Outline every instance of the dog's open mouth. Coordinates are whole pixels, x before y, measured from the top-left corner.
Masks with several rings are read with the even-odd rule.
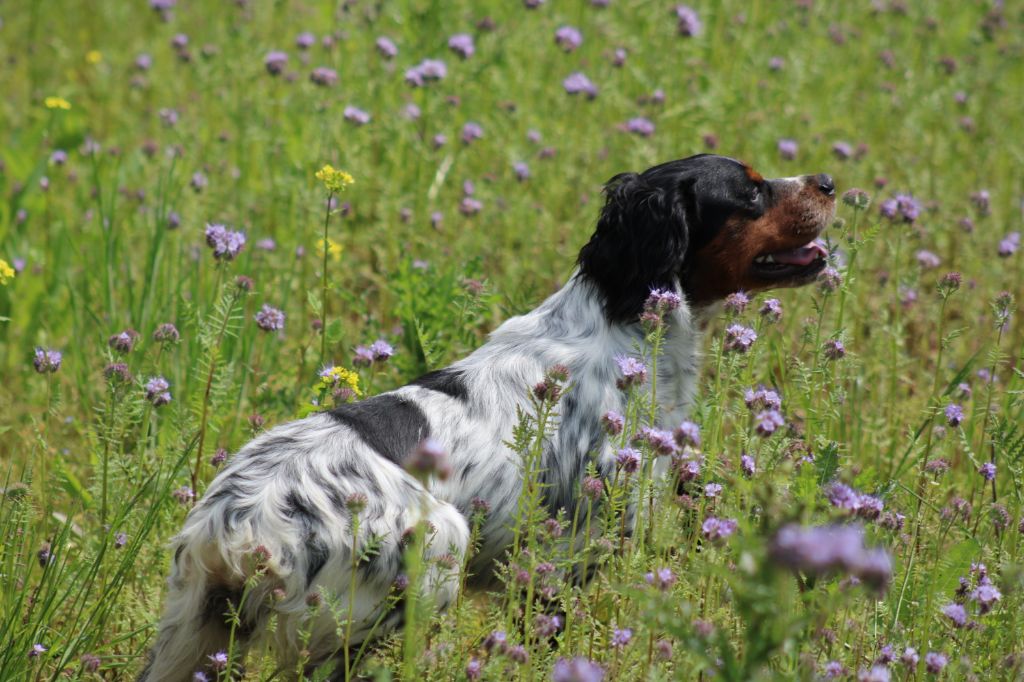
[[[753,268],[759,277],[772,280],[811,276],[815,275],[823,269],[827,261],[828,253],[826,246],[818,239],[796,248],[761,254],[753,260]]]

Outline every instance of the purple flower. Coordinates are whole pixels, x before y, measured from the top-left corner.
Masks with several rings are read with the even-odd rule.
[[[798,145],[796,141],[791,139],[784,138],[777,141],[777,145],[778,151],[781,157],[786,160],[793,160],[797,156],[798,150]]]
[[[393,59],[398,53],[398,49],[392,40],[387,37],[381,36],[376,39],[375,46],[381,56],[386,59]]]
[[[964,627],[967,622],[967,612],[961,604],[951,602],[942,607],[941,610],[942,614],[948,617],[955,627],[960,628]]]
[[[35,658],[40,656],[48,650],[44,645],[37,643],[30,648],[28,655],[31,658]]]
[[[656,587],[662,591],[666,591],[674,585],[677,579],[670,568],[665,567],[653,572],[650,572],[645,575],[645,581],[649,584]]]
[[[427,437],[418,444],[411,455],[407,458],[404,464],[404,468],[420,478],[426,478],[435,474],[439,480],[447,480],[451,473],[451,466],[449,462],[447,453],[441,444],[432,438]]]
[[[474,141],[483,137],[484,133],[483,128],[478,123],[472,122],[467,122],[463,127],[461,133],[461,139],[463,143],[468,145]]]
[[[624,427],[625,419],[622,415],[614,411],[608,411],[601,418],[602,427],[608,435],[617,435],[621,433]]]
[[[645,383],[647,376],[647,369],[644,363],[639,359],[629,356],[620,355],[615,357],[615,361],[622,375],[617,384],[619,388],[624,390],[630,387]]]
[[[930,251],[922,249],[916,253],[916,259],[919,265],[924,269],[932,269],[936,268],[941,264],[941,260],[937,255]]]
[[[1000,241],[998,249],[998,255],[1005,258],[1013,255],[1019,249],[1021,238],[1020,232],[1010,232],[1004,239]]]
[[[480,679],[482,674],[483,665],[479,659],[475,658],[470,658],[465,667],[466,678],[472,682]]]
[[[846,350],[844,345],[839,339],[830,339],[824,344],[823,353],[826,358],[830,360],[837,360],[845,356]]]
[[[296,38],[295,44],[300,49],[305,50],[310,48],[315,44],[316,40],[315,36],[309,32],[301,32]]]
[[[546,614],[538,614],[535,618],[534,624],[537,635],[542,638],[548,638],[553,636],[562,626],[562,620],[558,615],[550,616]]]
[[[928,673],[935,674],[940,673],[947,664],[948,660],[946,656],[937,652],[928,652],[925,656],[926,669]]]
[[[837,141],[832,145],[832,150],[837,159],[842,160],[849,159],[853,154],[853,148],[848,142],[842,141]]]
[[[232,260],[240,253],[246,242],[246,238],[244,232],[228,230],[221,224],[207,224],[205,231],[206,244],[213,249],[215,260]]]
[[[146,53],[140,53],[136,58],[134,62],[135,68],[140,71],[148,71],[152,65],[152,56]]]
[[[456,34],[451,37],[448,42],[448,48],[464,59],[467,59],[475,53],[475,46],[472,36],[465,34]]]
[[[466,196],[460,201],[459,208],[460,213],[467,216],[475,215],[481,211],[483,207],[483,203],[471,196]]]
[[[310,81],[316,85],[323,87],[328,87],[333,85],[337,82],[338,78],[336,71],[327,67],[317,67],[310,73]]]
[[[632,639],[632,630],[628,628],[622,629],[615,629],[610,640],[610,643],[612,647],[619,649],[623,648],[629,644]]]
[[[753,457],[747,454],[742,454],[740,460],[740,464],[743,474],[748,478],[753,477],[756,472],[756,462]]]
[[[226,651],[220,651],[208,656],[212,668],[217,671],[221,671],[225,670],[228,664],[228,657]]]
[[[970,595],[971,600],[977,602],[979,606],[979,612],[982,616],[990,611],[996,602],[1000,600],[1002,596],[1000,592],[990,581],[986,576],[976,589]]]
[[[169,382],[162,376],[153,376],[145,384],[145,391],[146,397],[156,408],[171,402],[172,397],[169,390],[170,386]]]
[[[900,662],[907,668],[914,669],[918,664],[919,660],[919,656],[915,648],[907,646],[905,649],[900,658]]]
[[[673,311],[679,308],[682,302],[680,295],[673,291],[666,289],[652,289],[644,304],[644,311],[651,312],[660,315]]]
[[[763,437],[767,437],[771,435],[778,429],[785,425],[785,419],[778,410],[771,409],[760,412],[755,418],[755,430],[757,434]]]
[[[562,26],[556,30],[554,35],[555,43],[566,52],[571,52],[577,48],[582,44],[583,38],[579,30],[571,26]]]
[[[114,538],[114,544],[115,548],[120,549],[126,545],[128,538],[127,534],[123,532],[118,532]]]
[[[738,291],[728,295],[725,300],[724,307],[727,312],[735,314],[740,314],[744,312],[750,301],[749,297],[743,291]]]
[[[842,676],[846,674],[846,668],[838,661],[828,661],[823,668],[823,674],[826,679],[834,679]]]
[[[720,484],[716,483],[707,483],[704,488],[704,494],[706,498],[714,499],[718,497],[724,487]]]
[[[93,654],[88,653],[81,656],[80,660],[83,670],[86,672],[94,673],[98,671],[101,663],[100,657]]]
[[[581,488],[583,496],[592,501],[598,500],[604,492],[604,486],[601,479],[591,476],[586,476],[581,484]]]
[[[524,161],[514,162],[512,166],[517,180],[521,182],[530,178],[530,171],[529,167]]]
[[[737,530],[738,524],[735,519],[720,519],[710,515],[702,524],[702,534],[704,538],[710,541],[715,542],[727,539]]]
[[[265,238],[260,240],[255,244],[256,248],[263,251],[272,252],[276,250],[277,246],[275,240],[271,238]]]
[[[774,390],[760,386],[756,389],[746,389],[744,396],[744,400],[746,405],[752,412],[766,409],[777,410],[781,410],[782,404],[782,400],[778,393]]]
[[[446,77],[447,73],[447,69],[444,61],[433,59],[426,59],[419,64],[409,69],[405,73],[405,79],[407,83],[415,87],[421,87],[429,82],[440,80]]]
[[[264,65],[268,73],[273,76],[281,75],[288,63],[288,55],[281,51],[269,51],[264,58]]]
[[[860,671],[857,678],[858,682],[890,682],[890,671],[885,665],[874,665],[869,669]]]
[[[951,403],[946,406],[944,413],[948,424],[953,427],[957,427],[962,423],[964,416],[963,410],[961,406],[955,403]]]
[[[382,339],[379,339],[370,345],[369,350],[372,354],[374,361],[379,362],[384,362],[391,358],[395,352],[394,348],[389,343]]]
[[[882,216],[894,220],[901,220],[906,223],[912,223],[919,217],[921,210],[921,204],[914,198],[910,195],[904,194],[897,194],[896,196],[881,203],[879,209]]]
[[[826,293],[835,291],[842,285],[842,276],[836,269],[831,266],[826,266],[821,272],[818,277],[818,283],[821,290]]]
[[[67,153],[63,150],[57,149],[51,153],[49,160],[50,164],[60,166],[64,165],[67,161]]]
[[[590,80],[587,76],[580,72],[574,72],[564,79],[563,86],[566,92],[570,95],[583,94],[589,99],[594,99],[598,93],[598,89]]]
[[[273,307],[267,304],[263,304],[260,310],[254,315],[254,319],[258,327],[262,330],[267,332],[276,331],[283,329],[285,322],[285,313],[281,310]]]
[[[700,34],[702,27],[700,19],[696,11],[692,8],[686,5],[678,5],[673,9],[678,21],[677,29],[680,35],[686,37],[693,37]]]
[[[605,675],[604,669],[598,664],[584,657],[577,657],[570,660],[561,657],[555,664],[552,673],[552,682],[602,682]]]
[[[134,348],[139,336],[138,332],[132,329],[128,329],[113,335],[108,338],[108,346],[117,353],[124,354],[128,353]]]
[[[878,664],[888,666],[895,660],[895,652],[893,646],[888,643],[881,648],[879,655],[876,659],[875,663]]]
[[[644,579],[648,585],[652,585],[659,590],[664,592],[672,588],[676,583],[676,574],[672,572],[672,568],[658,568],[657,570],[647,573]]]
[[[675,430],[673,433],[676,443],[681,447],[689,446],[695,448],[699,447],[701,442],[700,427],[696,424],[690,421],[683,421]]]
[[[369,113],[357,107],[349,105],[344,108],[343,112],[343,116],[346,120],[359,126],[364,125],[370,122],[371,118]]]
[[[644,137],[651,137],[655,131],[655,126],[650,120],[644,117],[635,117],[628,120],[624,125],[625,131]]]
[[[979,467],[978,472],[986,481],[994,481],[996,474],[996,465],[991,462],[986,462]]]
[[[626,473],[635,473],[639,468],[641,457],[641,453],[635,449],[630,447],[625,447],[617,451],[615,459],[617,466]]]
[[[34,350],[33,365],[38,374],[55,373],[60,369],[62,360],[62,353],[57,350],[38,347]]]
[[[195,493],[189,486],[184,485],[170,493],[181,504],[186,504],[195,498]]]
[[[793,570],[815,575],[825,575],[841,571],[858,578],[870,586],[880,589],[888,585],[892,576],[891,560],[886,552],[880,549],[869,550],[864,545],[863,529],[858,526],[833,526],[806,528],[788,524],[778,532],[771,542],[769,550],[773,562]]]
[[[208,186],[208,178],[201,172],[196,171],[190,178],[190,185],[195,192],[199,193]]]
[[[733,351],[741,353],[747,353],[757,338],[757,334],[753,329],[737,324],[732,324],[725,331],[725,335],[724,348],[729,351]]]

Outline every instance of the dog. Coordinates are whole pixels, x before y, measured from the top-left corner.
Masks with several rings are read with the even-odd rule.
[[[338,651],[401,627],[403,612],[387,599],[402,571],[403,534],[426,519],[431,535],[425,550],[424,590],[441,610],[456,599],[470,535],[468,519],[481,499],[489,508],[469,570],[484,575],[513,542],[511,527],[522,487],[521,462],[508,444],[529,390],[555,365],[567,368],[573,385],[559,403],[559,418],[542,455],[543,504],[552,516],[564,509],[571,518],[590,462],[603,477],[615,472],[614,454],[599,421],[606,412],[623,410],[625,396],[617,387],[616,357],[629,356],[645,338],[639,319],[651,290],[675,292],[682,303],[666,315],[663,348],[656,372],[660,425],[683,420],[697,384],[702,323],[729,294],[803,285],[814,280],[826,264],[827,251],[817,239],[835,214],[835,185],[825,173],[767,180],[745,163],[718,155],[699,155],[612,177],[605,187],[605,200],[593,235],[580,251],[576,270],[566,284],[533,311],[505,322],[471,355],[400,388],[275,427],[246,445],[212,482],[175,539],[166,609],[142,680],[153,682],[188,680],[234,637],[236,651],[259,639],[271,612],[278,617],[272,643],[282,669],[294,670],[300,659],[299,629],[309,634],[300,645],[311,668],[330,660]],[[417,478],[402,465],[427,438],[447,451],[449,477]],[[353,612],[347,641],[341,641],[330,609],[309,610],[308,600],[320,590],[339,597],[343,613]],[[373,541],[376,551],[356,567],[352,593],[353,550]],[[352,499],[364,501],[354,539]],[[233,636],[224,618],[231,612],[236,617]]]

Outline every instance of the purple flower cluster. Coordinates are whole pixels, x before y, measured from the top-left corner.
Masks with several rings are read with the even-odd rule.
[[[162,376],[153,376],[145,383],[145,392],[147,400],[151,402],[154,407],[158,407],[171,402],[172,398],[171,394],[169,390],[170,386],[169,382]]]
[[[881,203],[879,208],[881,215],[891,220],[900,220],[906,223],[913,223],[919,216],[922,209],[920,202],[910,195],[906,194],[897,194],[897,195]]]
[[[433,81],[441,80],[447,76],[447,69],[446,65],[443,61],[434,59],[425,59],[417,65],[405,71],[405,82],[414,87],[421,87]]]
[[[888,553],[881,549],[869,549],[865,547],[863,529],[858,526],[833,526],[806,528],[795,525],[787,525],[781,529],[772,540],[769,551],[773,561],[783,567],[813,575],[825,575],[841,572],[856,578],[875,589],[884,589],[892,579],[892,564]]]
[[[678,450],[673,434],[667,431],[651,427],[642,427],[637,435],[633,438],[633,443],[644,443],[648,445],[656,455],[661,456],[674,454]]]
[[[36,372],[41,374],[54,373],[60,369],[62,360],[62,353],[57,350],[38,347],[34,350],[33,365]]]
[[[284,326],[286,317],[284,312],[265,303],[258,312],[254,315],[254,319],[258,327],[265,332],[280,331]]]
[[[755,430],[757,434],[763,437],[767,437],[771,435],[778,429],[785,425],[785,420],[780,411],[774,409],[770,409],[758,413],[755,418]]]
[[[1013,255],[1020,248],[1021,236],[1020,232],[1011,232],[1004,237],[1000,242],[998,248],[998,254],[1000,257],[1007,258]]]
[[[579,30],[571,26],[563,26],[556,29],[554,36],[555,43],[566,52],[571,52],[580,46],[584,40]]]
[[[699,35],[702,29],[702,24],[698,14],[693,8],[686,5],[677,5],[673,11],[677,19],[677,28],[680,35],[686,37],[693,37]]]
[[[738,528],[738,522],[734,519],[720,519],[713,516],[708,516],[704,521],[702,525],[702,536],[706,539],[712,542],[719,542],[724,540],[731,536]]]
[[[449,49],[464,59],[467,59],[475,54],[475,44],[471,35],[467,34],[457,34],[450,37],[448,44]]]
[[[598,664],[584,657],[578,657],[571,659],[560,658],[555,664],[552,673],[552,682],[602,682],[605,675],[604,669]]]
[[[589,99],[594,99],[598,93],[598,89],[594,84],[587,76],[580,72],[575,72],[566,77],[563,82],[563,86],[566,92],[570,95],[583,94]]]
[[[744,396],[744,401],[747,407],[752,411],[765,410],[781,410],[782,404],[781,398],[775,390],[766,388],[763,386],[759,386],[755,389],[746,389]]]
[[[645,383],[647,376],[647,369],[645,364],[640,360],[630,356],[621,355],[614,357],[622,376],[617,382],[618,387],[623,390]]]
[[[747,353],[757,338],[757,334],[753,329],[737,324],[732,324],[725,331],[724,349],[741,353]]]
[[[245,244],[246,240],[245,234],[240,231],[228,230],[223,224],[207,224],[205,231],[206,244],[213,249],[214,257],[218,260],[232,260],[238,256]]]
[[[826,489],[826,496],[832,505],[838,508],[852,512],[859,517],[871,520],[876,519],[880,516],[884,508],[884,504],[879,498],[859,492],[841,482],[835,482]]]

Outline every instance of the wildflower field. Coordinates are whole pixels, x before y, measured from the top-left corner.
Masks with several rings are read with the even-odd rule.
[[[585,587],[557,578],[571,560],[553,550],[580,518],[544,519],[527,499],[498,582],[358,653],[338,679],[497,680],[1024,680],[1024,254],[1024,5],[996,0],[726,0],[681,6],[670,0],[175,1],[15,2],[0,3],[0,49],[5,94],[0,111],[0,680],[131,679],[141,670],[161,612],[172,537],[225,460],[256,433],[318,409],[328,399],[357,400],[392,388],[468,354],[499,322],[531,309],[566,281],[598,215],[602,183],[615,174],[709,150],[745,160],[767,177],[828,172],[842,195],[828,240],[832,263],[815,286],[732,298],[706,332],[703,373],[689,423],[648,423],[648,385],[634,385],[626,423],[605,419],[622,454],[615,479],[586,481],[583,496],[620,510],[639,479],[630,473],[656,457],[672,457],[672,475],[640,509],[637,535],[597,518],[586,550],[600,568]],[[219,652],[193,679],[288,679],[263,649],[242,660],[235,651]],[[532,422],[557,420],[557,397]],[[657,362],[649,346],[636,359]]]

